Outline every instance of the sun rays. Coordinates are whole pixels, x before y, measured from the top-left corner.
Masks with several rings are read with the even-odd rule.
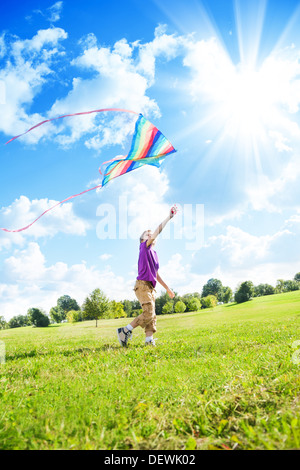
[[[180,37],[183,54],[183,77],[177,89],[180,96],[185,96],[187,105],[184,111],[188,117],[186,124],[176,136],[178,145],[188,140],[195,142],[192,149],[198,149],[189,160],[191,167],[196,167],[202,173],[217,164],[223,168],[225,176],[233,163],[239,167],[240,177],[253,183],[260,181],[263,174],[273,165],[280,169],[284,163],[282,156],[288,159],[300,146],[299,110],[300,98],[300,49],[295,44],[299,36],[296,26],[300,11],[298,6],[290,16],[285,10],[285,23],[277,13],[276,24],[271,21],[267,1],[236,1],[232,1],[231,24],[221,28],[221,22],[200,2],[196,2],[199,7],[194,10],[194,17],[185,13],[181,5],[182,13],[170,9],[170,19],[176,18],[176,27],[183,33]],[[191,31],[190,20],[195,30],[192,34],[186,35],[187,30]],[[168,6],[164,4],[164,12],[167,13]],[[178,98],[178,102],[182,107],[183,100]]]

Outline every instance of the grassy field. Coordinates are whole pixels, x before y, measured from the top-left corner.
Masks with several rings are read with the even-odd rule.
[[[6,362],[0,365],[0,449],[146,449],[150,450],[215,449],[300,449],[300,365],[292,361],[293,352],[292,343],[300,338],[300,291],[290,293],[262,297],[240,305],[231,304],[219,306],[213,310],[162,316],[158,317],[157,347],[145,347],[142,329],[136,329],[129,348],[121,348],[116,338],[116,327],[126,325],[126,320],[102,320],[95,328],[95,322],[53,325],[47,328],[20,328],[0,331],[0,341],[5,342]]]

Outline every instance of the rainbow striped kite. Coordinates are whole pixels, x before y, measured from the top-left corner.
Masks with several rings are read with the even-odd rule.
[[[114,160],[107,166],[102,183],[103,186],[113,179],[138,168],[146,164],[159,167],[163,159],[168,155],[176,151],[172,145],[160,131],[140,114],[136,122],[134,135],[132,141],[130,152],[127,156],[120,159]]]
[[[59,205],[85,193],[102,187],[110,181],[117,177],[139,168],[146,164],[159,167],[163,159],[168,155],[177,151],[166,138],[154,125],[144,118],[140,113],[135,125],[135,129],[130,150],[127,156],[123,157],[117,157],[102,164],[107,165],[103,177],[102,184],[73,195],[57,203],[53,206],[49,208],[31,223],[25,227],[16,230],[12,230],[4,228],[0,229],[6,232],[20,232],[27,229],[45,214]],[[7,144],[38,127],[46,123],[57,119],[61,119],[67,117],[95,113],[110,111],[121,112],[126,112],[136,114],[136,112],[128,110],[113,108],[109,108],[61,116],[43,121],[21,134],[10,139]],[[98,170],[102,174],[101,169]]]

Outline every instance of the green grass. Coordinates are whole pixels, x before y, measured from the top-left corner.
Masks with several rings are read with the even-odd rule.
[[[300,291],[258,298],[241,305],[229,304],[211,310],[158,317],[157,348],[145,347],[142,329],[136,328],[129,348],[121,348],[116,337],[116,326],[126,325],[126,320],[102,320],[95,328],[95,322],[54,325],[47,328],[22,328],[0,331],[0,340],[6,344],[6,363],[0,365],[0,449],[212,449],[300,449],[300,364],[292,363],[292,342],[300,339]]]

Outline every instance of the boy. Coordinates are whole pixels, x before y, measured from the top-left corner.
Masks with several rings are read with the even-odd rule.
[[[138,265],[138,274],[134,289],[136,295],[142,306],[142,314],[137,317],[129,324],[125,327],[116,329],[119,341],[122,346],[127,346],[127,342],[132,336],[132,330],[138,326],[144,327],[146,338],[145,345],[151,345],[155,346],[155,341],[152,336],[156,331],[155,296],[154,295],[156,283],[159,282],[167,291],[170,298],[174,298],[175,295],[171,289],[167,286],[158,273],[159,265],[157,254],[153,249],[157,237],[161,232],[167,223],[176,213],[176,205],[170,211],[169,215],[157,228],[153,233],[149,230],[144,231],[140,238],[140,247]]]

